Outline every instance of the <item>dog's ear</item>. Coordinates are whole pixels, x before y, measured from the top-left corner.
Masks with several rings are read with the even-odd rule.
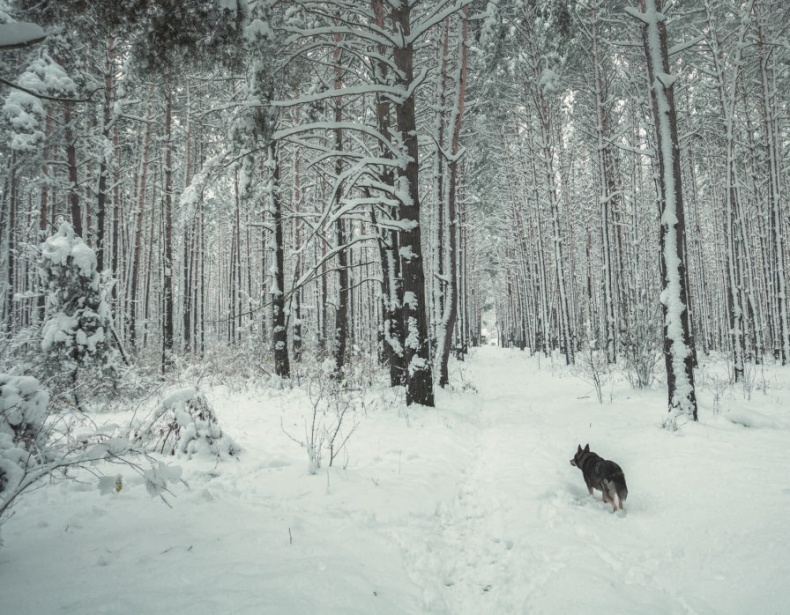
[[[578,445],[578,449],[577,452],[580,453],[582,452],[582,448],[581,445]]]
[[[586,444],[585,449],[584,447],[584,452],[590,452],[589,444],[590,443]]]

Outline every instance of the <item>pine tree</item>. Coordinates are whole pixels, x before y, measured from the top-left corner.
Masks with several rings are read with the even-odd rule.
[[[95,252],[78,237],[69,223],[63,222],[56,234],[48,238],[42,245],[38,268],[42,284],[47,295],[46,306],[46,319],[42,331],[41,347],[46,355],[46,363],[50,375],[67,374],[71,376],[72,393],[76,401],[78,372],[82,368],[93,368],[107,376],[116,372],[117,356],[110,342],[112,328],[110,311],[100,280]]]

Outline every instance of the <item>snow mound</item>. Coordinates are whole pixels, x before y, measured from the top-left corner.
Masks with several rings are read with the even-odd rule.
[[[221,459],[238,456],[240,449],[232,439],[223,433],[216,416],[204,394],[193,387],[189,387],[175,391],[166,397],[155,411],[152,417],[139,429],[134,432],[133,439],[152,452],[190,458],[196,456],[215,457]]]

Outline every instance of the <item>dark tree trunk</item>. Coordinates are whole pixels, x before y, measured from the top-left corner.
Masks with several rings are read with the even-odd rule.
[[[163,308],[162,321],[162,371],[166,372],[173,363],[174,327],[173,269],[173,230],[172,207],[173,174],[172,127],[172,100],[173,96],[172,77],[168,75],[165,96],[165,115],[164,134],[165,144],[163,209],[164,239],[164,268],[162,304]]]
[[[88,238],[83,236],[82,215],[82,211],[80,205],[78,186],[78,172],[75,140],[72,122],[73,118],[72,108],[74,103],[64,103],[64,110],[65,138],[66,143],[65,148],[67,169],[69,184],[69,192],[68,199],[72,224],[74,230],[76,235],[82,238],[87,242]]]
[[[272,339],[275,369],[275,373],[281,378],[290,378],[290,366],[287,341],[287,333],[285,307],[283,225],[282,205],[279,182],[280,178],[280,167],[276,143],[269,150],[270,159],[273,163],[271,194],[271,213],[274,230],[273,245],[274,269],[273,282],[271,290],[272,316]]]
[[[346,224],[342,216],[338,216],[335,225],[335,234],[337,254],[338,278],[338,299],[335,311],[334,332],[332,343],[335,366],[335,375],[339,375],[344,368],[348,335],[349,311],[349,254],[345,247],[347,243]],[[335,148],[338,155],[335,164],[335,176],[338,183],[334,188],[334,202],[339,211],[342,197],[343,184],[340,180],[343,170],[343,163],[339,153],[343,151],[343,128],[336,128],[334,132],[335,140]],[[341,39],[340,35],[335,35],[334,39],[337,45],[334,55],[335,89],[340,90],[343,85]],[[334,120],[338,125],[343,121],[342,106],[342,100],[339,96],[335,101]]]
[[[142,264],[144,210],[145,210],[149,158],[151,135],[151,124],[153,100],[153,87],[150,87],[147,107],[145,132],[143,138],[143,146],[138,197],[136,205],[134,233],[134,253],[130,264],[131,268],[129,296],[129,316],[128,327],[129,341],[133,349],[137,350],[137,317],[142,312],[140,300],[139,278]]]
[[[406,402],[434,407],[433,379],[429,353],[426,297],[421,242],[418,145],[415,100],[415,93],[412,89],[407,99],[395,103],[395,114],[402,145],[405,149],[406,163],[401,173],[407,187],[407,196],[400,205],[401,219],[404,223],[401,233],[401,262],[403,282],[403,294],[402,321],[404,329],[404,359],[407,367],[406,378]],[[394,48],[394,59],[401,85],[409,91],[414,81],[413,65],[414,49],[410,41]],[[402,0],[392,12],[395,27],[407,38],[411,29],[411,6],[407,0]]]
[[[6,186],[8,190],[3,192],[3,200],[7,202],[7,225],[2,225],[6,227],[7,269],[6,277],[7,287],[4,299],[4,321],[8,330],[14,330],[15,326],[14,296],[16,281],[16,225],[17,213],[16,164],[16,151],[12,149],[9,164],[8,178]]]
[[[113,101],[113,75],[115,42],[114,37],[108,37],[106,44],[106,61],[104,75],[104,93],[102,113],[103,124],[102,131],[102,146],[99,157],[97,200],[97,221],[95,249],[97,260],[97,268],[100,273],[104,270],[105,252],[105,228],[108,190],[107,185],[107,180],[109,172],[109,160],[112,155],[110,148],[111,112]]]
[[[465,10],[462,20],[462,28],[460,42],[459,64],[457,78],[458,85],[452,113],[453,121],[451,147],[452,159],[448,165],[449,177],[447,211],[448,235],[448,260],[446,268],[449,279],[446,291],[446,301],[442,321],[442,345],[440,359],[440,374],[439,385],[443,387],[449,385],[449,371],[448,366],[450,353],[453,345],[458,309],[458,205],[457,207],[460,134],[463,118],[467,78],[468,50],[467,44],[468,32],[468,22]]]
[[[660,229],[662,306],[664,321],[664,349],[668,386],[668,409],[672,416],[667,426],[675,428],[678,415],[697,421],[697,405],[694,384],[692,343],[690,335],[685,247],[683,236],[685,230],[680,155],[674,97],[669,68],[666,23],[661,8],[661,0],[640,0],[643,41],[648,70],[655,128],[659,171],[659,188],[661,204],[661,225]]]
[[[390,376],[390,386],[400,386],[406,383],[406,362],[403,347],[404,336],[402,326],[400,311],[403,299],[402,279],[399,254],[399,237],[397,233],[378,223],[375,212],[371,212],[372,222],[379,230],[379,251],[383,280],[381,304],[381,324],[382,356],[389,366]],[[380,154],[383,160],[392,160],[392,150],[386,145],[393,142],[391,127],[391,109],[390,100],[386,95],[378,94],[376,98],[376,113],[378,129],[385,143],[380,147]],[[394,185],[395,181],[394,172],[390,166],[382,166],[379,176],[382,186],[386,186],[390,192],[389,196],[395,193]],[[373,5],[377,26],[384,29],[386,16],[383,0],[373,0]],[[378,77],[382,83],[387,83],[389,78],[389,66],[383,59],[378,66],[379,70]],[[397,212],[382,212],[385,218],[397,217]],[[378,48],[381,58],[385,57],[386,49],[383,45]]]

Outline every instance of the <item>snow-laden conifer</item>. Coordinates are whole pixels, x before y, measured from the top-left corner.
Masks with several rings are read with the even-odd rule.
[[[116,370],[117,354],[110,344],[111,328],[111,314],[99,276],[95,252],[76,234],[69,223],[63,222],[56,234],[50,237],[42,244],[38,268],[41,281],[46,297],[46,319],[42,329],[41,348],[44,353],[47,372],[52,375],[70,374],[75,387],[79,368],[91,367],[108,376]]]

